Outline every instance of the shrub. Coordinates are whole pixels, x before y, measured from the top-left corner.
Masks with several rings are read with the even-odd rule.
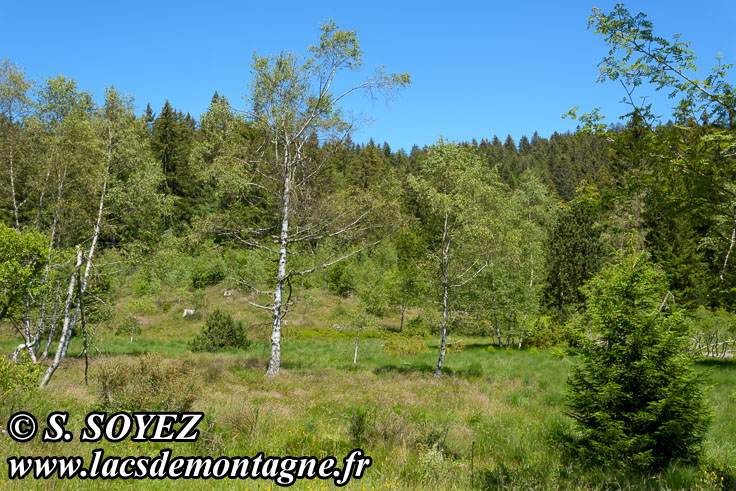
[[[383,281],[377,281],[363,286],[360,290],[358,295],[365,309],[369,314],[380,317],[384,315],[387,306],[389,302],[389,296]]]
[[[603,462],[612,466],[623,465],[640,469],[661,468],[673,459],[694,460],[698,455],[708,426],[709,412],[705,402],[703,383],[692,367],[693,360],[686,350],[688,346],[687,328],[680,313],[662,302],[666,291],[663,273],[649,262],[646,253],[629,253],[603,268],[599,274],[588,283],[586,305],[593,332],[600,334],[598,339],[586,341],[581,351],[582,363],[576,366],[568,380],[568,396],[569,412],[583,433],[576,449],[590,461]]]
[[[204,288],[204,287],[216,284],[225,279],[225,263],[223,258],[214,252],[203,253],[194,260],[191,275],[193,288]]]
[[[120,410],[133,411],[185,411],[189,409],[196,398],[200,388],[197,380],[196,373],[192,365],[184,362],[171,362],[164,360],[159,354],[149,353],[135,359],[122,360],[114,359],[102,363],[96,375],[99,385],[98,399],[100,404],[105,410],[114,411]]]
[[[352,410],[349,421],[349,426],[348,430],[350,437],[352,443],[357,446],[361,446],[367,439],[370,433],[371,425],[369,410],[363,407],[359,407]]]
[[[158,277],[152,275],[150,270],[142,268],[134,274],[131,283],[135,297],[142,297],[148,295],[156,295],[161,293],[162,287],[161,282]]]
[[[566,344],[573,348],[577,348],[583,346],[589,339],[592,335],[590,318],[587,312],[572,312],[568,314],[566,323],[562,326],[562,332]]]
[[[415,355],[425,353],[429,351],[426,341],[422,337],[398,335],[392,335],[385,340],[384,347],[384,351],[391,356],[397,357],[402,356]]]
[[[151,315],[156,314],[160,311],[150,296],[145,296],[140,298],[135,298],[130,301],[125,308],[126,311],[134,315]]]
[[[531,333],[524,343],[527,347],[546,348],[550,348],[556,346],[564,346],[567,342],[566,332],[563,328],[553,325],[551,321],[538,319],[533,326]]]
[[[114,317],[114,324],[115,334],[129,336],[131,344],[134,336],[140,334],[142,330],[140,323],[135,316],[128,314],[122,314]]]
[[[0,400],[4,399],[7,395],[15,391],[21,392],[34,391],[38,388],[43,367],[32,363],[26,351],[23,351],[16,363],[10,359],[0,356]]]
[[[446,353],[459,353],[465,350],[465,346],[461,340],[455,341],[448,341],[446,344]],[[437,345],[437,350],[441,349],[441,345],[439,342]]]
[[[327,285],[329,290],[341,296],[346,297],[355,289],[355,282],[353,272],[346,261],[342,261],[328,268],[326,275],[327,277]]]
[[[242,321],[235,321],[231,314],[219,308],[207,316],[202,332],[189,344],[193,351],[204,351],[215,352],[223,349],[234,348],[246,349],[250,346],[251,342],[246,335],[244,324]]]
[[[258,284],[265,278],[271,277],[271,273],[275,271],[275,265],[271,263],[266,259],[257,251],[245,249],[227,250],[224,255],[228,270],[228,274],[243,281],[247,284]]]
[[[410,335],[421,336],[425,336],[431,334],[436,330],[436,326],[439,325],[439,319],[433,317],[430,313],[425,313],[412,318],[405,322],[404,332]]]
[[[192,293],[191,300],[193,307],[197,310],[204,309],[208,305],[208,301],[206,297],[205,292],[201,291],[196,291]]]

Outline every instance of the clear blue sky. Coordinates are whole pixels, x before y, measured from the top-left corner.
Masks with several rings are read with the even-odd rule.
[[[516,140],[537,130],[541,136],[574,129],[575,123],[560,116],[576,104],[584,110],[599,106],[614,119],[623,112],[621,88],[611,83],[596,85],[597,65],[606,52],[603,41],[585,28],[593,5],[609,11],[615,2],[551,1],[403,2],[399,1],[335,2],[110,2],[42,2],[1,0],[0,56],[24,66],[28,75],[37,79],[60,74],[76,79],[80,87],[99,96],[111,85],[134,96],[141,112],[149,102],[157,113],[167,98],[174,106],[198,118],[206,108],[215,89],[228,97],[233,105],[241,105],[250,78],[249,63],[254,50],[264,55],[284,50],[303,52],[318,39],[320,22],[330,17],[343,28],[357,30],[364,53],[364,68],[367,72],[382,64],[389,71],[410,72],[414,84],[387,104],[358,96],[347,102],[346,109],[367,112],[375,121],[354,134],[354,141],[388,141],[393,149],[429,144],[440,138],[466,140],[511,135]],[[736,62],[736,2],[729,0],[695,1],[625,2],[629,11],[647,13],[657,32],[667,38],[676,33],[692,43],[701,67],[710,68],[720,50],[725,62]]]

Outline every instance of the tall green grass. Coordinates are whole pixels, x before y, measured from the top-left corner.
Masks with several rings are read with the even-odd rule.
[[[52,410],[69,410],[72,429],[77,436],[85,414],[99,405],[97,370],[103,360],[114,363],[117,357],[154,352],[192,364],[203,387],[192,408],[207,414],[199,428],[204,432],[198,442],[172,444],[174,455],[253,455],[259,452],[274,455],[334,455],[341,458],[358,444],[375,460],[362,480],[352,482],[347,489],[470,489],[471,479],[476,489],[729,489],[736,469],[736,366],[733,361],[703,361],[697,367],[710,379],[714,419],[699,466],[672,465],[657,475],[619,474],[582,466],[566,454],[559,438],[574,433],[572,422],[565,414],[565,382],[571,364],[577,363],[575,353],[558,350],[500,350],[490,338],[462,336],[463,350],[448,353],[441,378],[432,375],[437,359],[437,338],[425,337],[428,352],[412,355],[391,355],[383,346],[386,339],[397,334],[380,325],[360,335],[357,363],[353,364],[355,333],[344,327],[333,328],[336,298],[317,291],[284,329],[282,373],[276,377],[264,377],[269,351],[267,318],[254,315],[243,305],[212,288],[204,290],[209,300],[206,312],[220,306],[246,322],[253,344],[248,350],[232,350],[216,354],[190,352],[187,344],[199,331],[204,320],[182,320],[177,313],[157,312],[143,317],[143,332],[133,340],[107,331],[99,332],[96,344],[103,356],[92,350],[90,387],[84,387],[80,340],[74,338],[67,359],[46,390],[29,396],[23,401],[6,399],[0,402],[0,426],[4,424],[11,412],[20,406],[42,418]],[[30,442],[22,445],[5,439],[0,442],[0,463],[11,455],[88,455],[98,444]],[[169,487],[169,482],[52,481],[33,485],[44,488],[114,487],[125,485],[148,488]],[[125,442],[99,444],[111,455],[156,455],[166,444]],[[177,487],[197,489],[201,487],[267,489],[270,482],[176,482]],[[334,487],[331,482],[303,482],[297,483],[293,489],[321,489]],[[18,340],[6,334],[0,341],[0,348],[11,350]],[[355,308],[350,299],[341,299],[343,308]],[[13,483],[11,487],[26,487],[30,482]]]

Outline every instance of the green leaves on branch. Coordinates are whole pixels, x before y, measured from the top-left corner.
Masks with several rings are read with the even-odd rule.
[[[38,277],[49,260],[48,243],[46,237],[36,232],[21,232],[0,223],[0,320],[2,320],[17,307],[23,296],[27,294],[34,295],[41,286],[38,281]]]
[[[668,89],[670,98],[681,97],[682,101],[676,111],[680,119],[698,114],[713,114],[720,123],[733,127],[736,108],[736,95],[733,88],[725,79],[728,71],[733,65],[721,65],[719,56],[717,64],[704,79],[695,79],[696,58],[688,43],[680,41],[680,36],[676,35],[669,41],[653,33],[653,25],[642,12],[633,16],[619,3],[608,15],[595,8],[587,26],[595,29],[595,33],[602,35],[610,49],[600,65],[599,81],[611,80],[620,81],[627,87],[635,88],[648,81],[657,90]],[[630,104],[634,105],[631,90],[627,90]]]
[[[336,73],[342,70],[356,71],[362,66],[362,54],[355,31],[341,30],[331,19],[321,27],[322,33],[319,44],[309,48],[310,57],[306,58],[291,52],[282,52],[276,55],[260,56],[254,53],[252,66],[253,80],[250,87],[251,115],[257,124],[269,131],[276,132],[283,143],[288,144],[290,140],[307,137],[312,130],[343,135],[352,127],[352,122],[345,121],[338,104],[343,97],[357,90],[392,92],[410,84],[410,76],[406,74],[386,74],[381,67],[366,80],[341,92],[333,92]]]

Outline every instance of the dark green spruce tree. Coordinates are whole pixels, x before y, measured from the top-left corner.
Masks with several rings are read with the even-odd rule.
[[[691,342],[683,316],[672,300],[663,271],[651,262],[647,252],[619,253],[617,260],[605,266],[587,285],[586,309],[595,338],[584,342],[580,363],[574,366],[568,381],[568,414],[576,421],[581,434],[576,448],[586,460],[618,470],[623,467],[645,470],[661,469],[673,460],[694,461],[700,454],[709,422],[710,410],[706,401],[704,384],[693,368],[693,358],[687,349]]]

